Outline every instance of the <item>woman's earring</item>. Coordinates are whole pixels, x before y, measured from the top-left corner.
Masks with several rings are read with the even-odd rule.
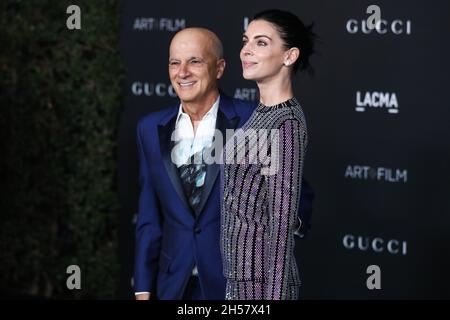
[[[290,61],[286,61],[284,64],[285,66],[289,66],[290,65]]]

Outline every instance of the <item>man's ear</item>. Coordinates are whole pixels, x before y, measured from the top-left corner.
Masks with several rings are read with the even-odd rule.
[[[219,59],[217,62],[217,72],[216,79],[220,79],[223,75],[226,64],[225,60],[223,59]]]

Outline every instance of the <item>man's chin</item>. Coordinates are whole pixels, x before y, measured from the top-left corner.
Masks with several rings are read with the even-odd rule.
[[[193,97],[189,96],[178,95],[178,96],[180,100],[180,101],[185,102],[192,102],[194,100]]]
[[[193,103],[197,101],[196,99],[190,97],[190,98],[179,97],[181,103],[184,104],[189,104]]]

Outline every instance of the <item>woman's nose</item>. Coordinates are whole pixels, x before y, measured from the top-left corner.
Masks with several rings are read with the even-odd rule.
[[[244,56],[248,56],[253,55],[251,48],[248,48],[250,47],[246,44],[242,49],[242,53]]]

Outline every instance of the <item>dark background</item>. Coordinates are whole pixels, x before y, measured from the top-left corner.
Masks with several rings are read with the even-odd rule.
[[[203,1],[186,2],[166,1],[157,4],[144,1],[131,1],[125,5],[122,17],[121,49],[127,67],[125,109],[121,116],[119,154],[119,185],[124,209],[121,222],[122,260],[132,259],[132,218],[135,213],[138,193],[134,129],[138,118],[152,111],[177,102],[166,90],[152,90],[152,86],[168,87],[170,83],[167,73],[168,46],[172,37],[180,27],[202,26],[215,31],[223,41],[227,66],[221,86],[228,95],[242,98],[243,89],[256,88],[254,83],[242,79],[239,55],[245,17],[251,18],[256,12],[275,6],[295,13],[307,24],[314,22],[314,30],[320,38],[312,64],[315,70],[315,76],[299,75],[293,88],[307,115],[309,140],[305,175],[316,192],[311,230],[307,238],[300,241],[298,251],[303,277],[303,297],[309,299],[385,298],[450,298],[450,282],[445,275],[450,266],[450,206],[448,201],[450,174],[448,170],[450,162],[450,112],[447,101],[450,43],[445,40],[449,29],[450,5],[443,1],[281,1],[270,1],[245,1],[238,4]],[[398,104],[398,114],[389,113],[386,107],[367,107],[365,112],[355,112],[357,90],[364,101],[365,92],[379,92],[395,94]],[[381,9],[381,18],[387,21],[387,32],[381,35],[374,30],[369,35],[361,32],[361,21],[368,18],[366,7],[376,3]],[[373,169],[386,168],[393,170],[390,178],[351,179],[344,174],[349,167],[366,166]],[[381,268],[381,290],[367,290],[367,267],[373,263]],[[406,246],[406,252],[390,253],[386,244],[393,239]],[[124,264],[121,292],[129,289],[131,266]],[[358,20],[358,33],[349,33],[345,27],[350,19]],[[391,25],[396,20],[403,22],[402,34],[392,32]],[[354,236],[354,248],[346,248],[343,243],[345,235]],[[147,27],[135,28],[136,21],[142,22],[142,18],[155,19]],[[149,89],[146,93],[133,92],[132,87],[138,82]],[[371,245],[375,238],[378,244],[383,240],[382,252],[375,252]],[[406,24],[409,20],[410,30],[407,34]]]

